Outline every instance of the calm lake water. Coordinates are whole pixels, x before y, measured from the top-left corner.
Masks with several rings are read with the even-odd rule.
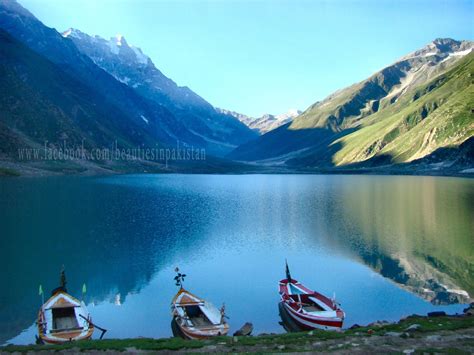
[[[287,175],[131,175],[107,177],[70,177],[0,179],[0,288],[0,343],[32,343],[36,332],[34,322],[41,300],[37,290],[40,283],[47,293],[58,284],[61,265],[65,264],[70,294],[80,296],[82,284],[87,283],[86,302],[96,324],[108,329],[106,337],[171,337],[170,301],[177,290],[173,280],[175,267],[186,273],[185,288],[219,306],[225,302],[232,333],[247,321],[254,323],[255,332],[285,332],[279,323],[277,283],[284,277],[284,262],[287,257],[294,278],[329,296],[334,293],[346,312],[345,327],[377,320],[395,320],[414,313],[422,314],[435,310],[460,313],[474,290],[474,180],[455,178],[424,177]]]

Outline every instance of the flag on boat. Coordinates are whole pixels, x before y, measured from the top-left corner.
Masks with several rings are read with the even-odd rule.
[[[286,277],[288,281],[291,281],[291,277],[288,265],[287,260],[285,260],[286,266]]]

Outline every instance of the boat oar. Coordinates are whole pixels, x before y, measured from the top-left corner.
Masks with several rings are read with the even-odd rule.
[[[91,325],[96,328],[102,331],[102,333],[100,337],[100,339],[102,339],[104,335],[107,331],[106,329],[100,327],[95,324],[90,320],[82,315],[78,315],[85,320]]]

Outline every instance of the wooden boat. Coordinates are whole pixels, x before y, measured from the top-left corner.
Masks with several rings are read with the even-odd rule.
[[[39,338],[42,342],[54,344],[59,344],[77,340],[90,339],[94,331],[94,326],[85,304],[67,293],[65,286],[65,278],[63,270],[61,276],[62,282],[62,286],[52,291],[52,295],[41,307],[38,314],[37,324],[38,328]]]
[[[301,328],[305,330],[317,329],[332,330],[336,330],[342,328],[345,315],[344,311],[340,307],[335,301],[315,291],[309,289],[294,279],[292,279],[286,264],[287,278],[279,281],[279,291],[282,305],[294,322]]]
[[[219,310],[209,303],[186,290],[181,286],[185,275],[179,274],[175,279],[180,287],[179,291],[173,298],[171,306],[175,323],[179,329],[181,336],[187,339],[204,339],[215,336],[226,335],[229,330],[229,326],[225,320],[224,306]],[[182,279],[177,280],[178,277]]]

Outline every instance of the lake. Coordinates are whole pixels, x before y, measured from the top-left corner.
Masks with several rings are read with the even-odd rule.
[[[87,285],[85,300],[95,323],[107,329],[106,338],[147,337],[171,337],[170,301],[177,291],[173,278],[176,265],[187,275],[183,286],[218,306],[225,302],[232,333],[249,320],[254,324],[254,333],[284,332],[278,312],[278,281],[285,276],[285,258],[289,264],[292,276],[312,288],[331,297],[335,295],[346,313],[345,327],[381,320],[394,321],[409,314],[441,310],[452,313],[461,312],[474,289],[474,180],[442,177],[294,175],[126,175],[105,177],[4,178],[0,180],[0,255],[2,266],[0,273],[0,343],[26,344],[34,342],[36,314],[42,302],[37,290],[41,283],[47,296],[58,285],[61,266],[65,265],[69,292],[80,297],[83,283]]]

